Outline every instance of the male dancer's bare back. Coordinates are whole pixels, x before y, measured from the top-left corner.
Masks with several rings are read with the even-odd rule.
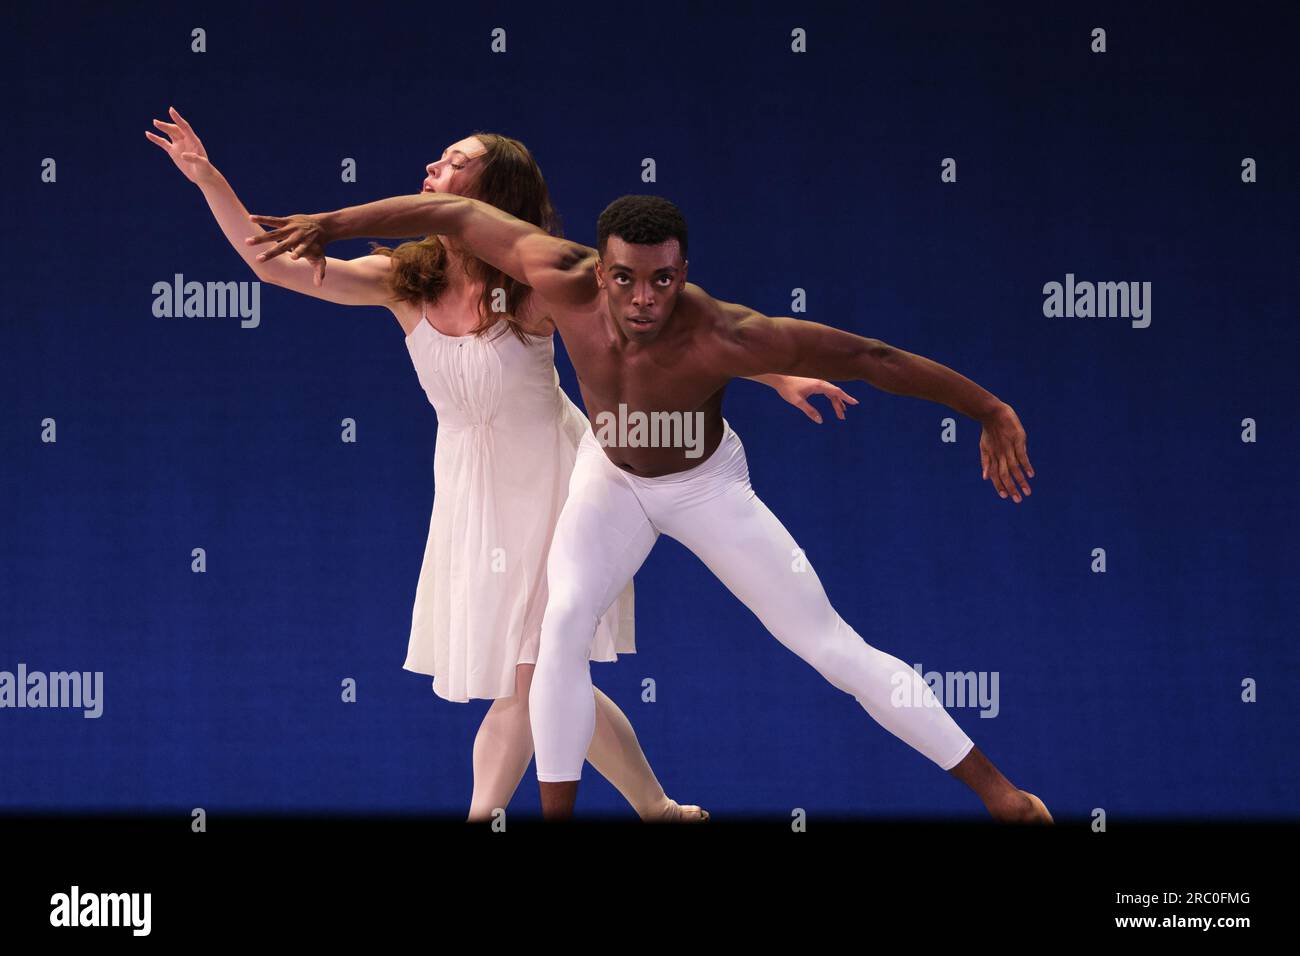
[[[451,236],[472,254],[531,286],[540,298],[535,311],[549,314],[561,335],[578,376],[587,414],[595,428],[604,417],[635,412],[701,414],[704,431],[703,449],[602,443],[604,455],[645,495],[659,494],[653,479],[704,472],[727,440],[739,445],[720,414],[723,391],[729,379],[773,373],[865,381],[883,391],[938,401],[980,422],[982,471],[1003,498],[1031,494],[1025,473],[1033,476],[1023,427],[1013,409],[974,382],[944,366],[880,342],[812,322],[764,315],[742,305],[720,302],[686,279],[684,220],[680,239],[636,243],[637,223],[601,237],[601,251],[555,237],[496,208],[465,197],[418,193],[313,216],[250,217],[274,228],[249,243],[277,242],[265,258],[288,252],[314,261],[323,280],[324,246],[338,239],[366,236],[391,238],[435,233]],[[1051,816],[1037,797],[1012,785],[938,707],[938,716],[900,713],[881,703],[884,674],[918,681],[917,693],[931,695],[928,686],[898,660],[869,646],[836,615],[825,626],[836,634],[809,642],[799,621],[831,609],[819,585],[790,599],[804,605],[762,610],[762,596],[744,597],[742,584],[728,579],[722,557],[712,561],[679,530],[670,532],[700,554],[783,643],[811,663],[836,686],[854,695],[877,722],[934,760],[975,791],[996,820],[1051,823]],[[549,820],[569,817],[577,795],[577,770],[543,774],[543,741],[533,712],[543,813]],[[588,471],[606,490],[618,487],[588,459],[582,476],[575,467],[575,487]],[[761,533],[789,537],[761,503]],[[606,212],[629,200],[656,213],[667,202],[650,197],[623,197]],[[938,748],[965,740],[958,762],[948,767]],[[646,554],[662,526],[647,533]],[[743,466],[743,451],[727,450]],[[599,604],[576,616],[580,622]]]

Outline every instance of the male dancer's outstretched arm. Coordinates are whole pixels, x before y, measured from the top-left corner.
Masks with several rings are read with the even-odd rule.
[[[594,264],[597,250],[556,236],[479,200],[448,193],[422,193],[398,196],[320,214],[279,216],[251,215],[250,221],[273,227],[268,233],[247,238],[248,244],[277,243],[256,258],[264,262],[289,251],[293,259],[306,258],[317,266],[318,280],[323,280],[325,269],[324,248],[331,242],[351,238],[399,238],[433,234],[448,235],[462,242],[470,252],[520,282],[532,286],[550,302],[562,306],[585,304],[595,298]]]
[[[323,285],[327,260],[324,249],[331,242],[351,238],[398,238],[430,234],[447,235],[461,241],[472,254],[536,290],[551,306],[587,308],[593,306],[598,293],[594,267],[599,254],[595,249],[551,235],[540,228],[481,201],[454,194],[424,193],[399,196],[321,214],[279,216],[251,215],[250,221],[272,227],[268,232],[245,239],[248,245],[276,242],[272,248],[256,256],[258,265],[288,252],[293,259],[304,259],[314,264],[316,285]],[[759,372],[734,376],[753,380],[770,387],[820,425],[822,416],[807,400],[813,394],[824,394],[830,401],[837,417],[844,420],[845,404],[857,405],[858,400],[818,377],[793,376],[785,373]]]
[[[764,315],[745,306],[716,300],[694,284],[686,284],[681,297],[698,308],[717,332],[702,344],[717,355],[718,388],[732,377],[760,378],[771,373],[837,380],[860,379],[890,394],[908,395],[942,403],[983,424],[980,446],[982,478],[989,479],[1000,496],[1021,503],[1017,481],[1026,496],[1032,494],[1024,473],[1035,475],[1026,451],[1025,432],[1013,408],[974,382],[943,365],[872,338],[866,338],[814,322]],[[597,277],[598,250],[548,233],[487,204],[466,197],[443,194],[416,194],[389,198],[322,214],[281,217],[254,215],[252,221],[274,228],[247,240],[250,244],[277,243],[257,259],[266,261],[285,252],[314,262],[323,275],[325,246],[336,240],[359,237],[394,238],[423,234],[445,234],[463,242],[473,254],[535,289],[557,308],[553,316],[563,336],[569,321],[595,311],[600,295]]]
[[[973,381],[941,364],[890,345],[878,339],[859,336],[814,322],[764,315],[744,306],[710,299],[706,306],[717,319],[725,369],[735,376],[748,376],[763,372],[813,376],[836,380],[860,379],[885,392],[930,400],[947,406],[983,424],[980,446],[983,479],[991,477],[999,496],[1021,503],[1018,483],[1026,497],[1032,492],[1024,474],[1035,475],[1027,454],[1025,432],[1013,408]]]

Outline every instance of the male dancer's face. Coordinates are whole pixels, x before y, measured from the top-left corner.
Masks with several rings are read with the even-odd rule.
[[[427,165],[426,170],[428,174],[421,191],[459,194],[463,194],[478,174],[482,156],[486,151],[485,145],[476,137],[471,136],[454,143],[445,149],[440,159]]]
[[[616,235],[608,237],[604,253],[597,263],[597,280],[610,314],[625,337],[644,344],[657,338],[673,313],[676,301],[686,282],[687,264],[681,255],[679,243],[675,238],[656,245],[631,244]]]

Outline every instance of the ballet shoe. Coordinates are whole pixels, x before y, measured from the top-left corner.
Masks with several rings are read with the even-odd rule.
[[[662,812],[644,822],[663,823],[701,823],[708,822],[710,818],[709,812],[696,805],[681,805],[671,798],[666,798],[667,803]]]

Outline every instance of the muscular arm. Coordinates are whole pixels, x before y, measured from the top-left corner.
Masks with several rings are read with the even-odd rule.
[[[1014,409],[971,380],[945,366],[874,339],[862,337],[816,323],[762,315],[747,307],[717,302],[698,289],[704,307],[714,320],[723,371],[735,376],[780,372],[837,379],[857,378],[891,394],[912,396],[942,403],[982,423],[979,447],[983,478],[990,480],[1000,496],[1019,503],[1031,493],[1026,475],[1035,476],[1027,452],[1025,431]]]
[[[878,339],[859,336],[818,323],[782,317],[770,317],[741,306],[718,302],[723,353],[730,373],[741,378],[772,372],[837,380],[860,379],[887,393],[934,400],[981,422],[1002,403],[992,393],[946,366],[887,344]]]
[[[265,254],[268,260],[303,243],[321,247],[335,240],[358,237],[405,237],[428,234],[448,235],[460,240],[472,255],[485,261],[516,280],[533,287],[547,299],[563,306],[582,306],[593,300],[598,292],[594,271],[596,252],[588,247],[554,236],[489,204],[453,194],[424,193],[394,197],[313,216],[287,217],[284,225],[256,241],[283,240]],[[276,217],[253,217],[256,222]]]

